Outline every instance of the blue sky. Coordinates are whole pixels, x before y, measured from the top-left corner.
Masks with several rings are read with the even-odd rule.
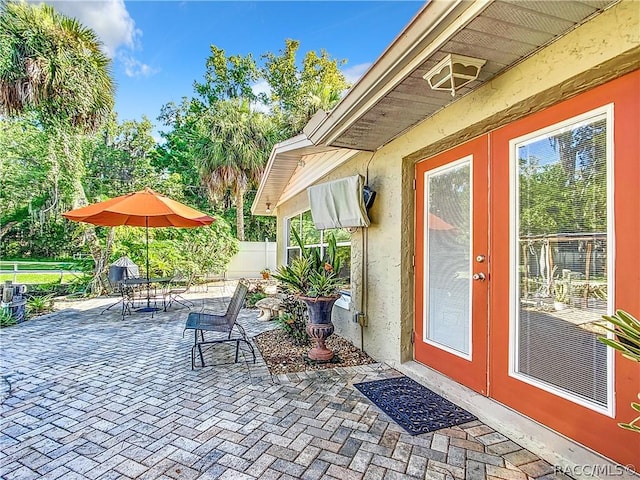
[[[276,52],[283,49],[285,38],[300,40],[299,61],[307,51],[325,49],[332,57],[347,60],[344,70],[350,81],[359,78],[401,31],[422,6],[424,2],[407,1],[303,2],[290,2],[136,1],[109,0],[103,1],[81,0],[77,1],[49,1],[55,8],[95,30],[105,45],[105,51],[113,60],[113,72],[117,83],[116,106],[119,120],[139,119],[146,114],[155,125],[162,105],[193,94],[193,81],[202,79],[205,61],[213,44],[224,49],[228,55],[252,53],[257,59],[266,51]]]

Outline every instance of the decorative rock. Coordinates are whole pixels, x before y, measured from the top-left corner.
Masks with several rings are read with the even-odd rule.
[[[281,305],[281,300],[277,298],[273,297],[267,297],[256,302],[255,306],[260,309],[260,314],[257,320],[266,321],[271,320],[275,314],[276,317],[279,312]]]

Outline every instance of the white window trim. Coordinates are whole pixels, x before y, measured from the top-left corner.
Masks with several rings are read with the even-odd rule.
[[[469,349],[468,353],[462,352],[428,338],[428,296],[429,286],[428,265],[428,254],[427,235],[423,235],[423,250],[424,254],[423,275],[424,280],[423,291],[423,342],[469,361],[473,360],[473,329],[474,325],[473,318],[473,287],[471,275],[469,277],[469,305],[468,318],[469,326],[468,341]],[[428,205],[429,192],[428,187],[428,176],[439,173],[447,170],[456,168],[460,165],[468,161],[470,169],[470,209],[469,213],[470,217],[469,272],[472,273],[473,263],[473,244],[474,240],[473,221],[473,188],[474,168],[473,155],[468,155],[455,161],[450,162],[445,165],[429,170],[424,173],[424,189],[425,207]],[[423,228],[428,229],[428,209],[424,208],[424,213]]]
[[[341,297],[336,301],[334,305],[342,309],[349,310],[350,310],[351,300],[351,293],[341,292]]]
[[[608,297],[607,306],[607,314],[613,314],[615,289],[614,285],[615,275],[614,183],[613,143],[614,139],[614,105],[611,103],[546,127],[510,140],[509,145],[510,189],[510,241],[509,332],[509,376],[567,400],[613,418],[615,414],[614,375],[615,367],[614,349],[607,348],[607,405],[603,406],[555,386],[528,376],[517,371],[518,348],[519,302],[518,269],[520,252],[518,247],[519,231],[519,206],[518,159],[517,148],[548,137],[550,133],[560,131],[567,127],[576,128],[585,124],[591,123],[599,117],[606,119],[607,125],[606,137],[607,193],[607,269],[608,273],[607,284]],[[608,332],[608,337],[612,338],[612,334]]]

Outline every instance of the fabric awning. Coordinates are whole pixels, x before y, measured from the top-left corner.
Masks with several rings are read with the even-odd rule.
[[[363,176],[358,175],[312,186],[307,189],[312,216],[315,227],[320,230],[337,228],[360,227],[368,227],[370,223],[363,200]]]

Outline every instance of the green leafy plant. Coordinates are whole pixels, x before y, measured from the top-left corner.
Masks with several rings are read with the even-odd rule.
[[[561,282],[556,282],[554,285],[554,297],[556,302],[568,303],[569,299],[569,288],[568,284]]]
[[[246,297],[246,307],[249,308],[254,308],[257,302],[263,299],[268,297],[268,295],[263,292],[256,291],[254,292],[249,292]]]
[[[53,302],[54,295],[52,294],[41,296],[33,296],[27,299],[26,312],[28,317],[32,317],[44,314],[53,311],[54,300]]]
[[[282,282],[287,290],[292,293],[309,297],[333,297],[339,295],[339,291],[344,282],[338,275],[341,265],[337,249],[337,243],[334,234],[328,235],[328,242],[324,258],[320,257],[320,247],[306,248],[297,232],[291,231],[301,250],[301,256],[291,261],[290,265],[283,265],[278,268],[278,272],[271,276]]]
[[[264,299],[268,296],[264,290],[264,286],[259,283],[255,284],[248,284],[249,289],[246,297],[245,304],[247,308],[254,308],[256,303],[260,300]]]
[[[603,326],[606,330],[615,334],[615,338],[599,337],[599,341],[621,353],[623,357],[635,362],[640,362],[640,321],[630,314],[622,310],[617,310],[615,315],[602,317],[608,322]],[[628,423],[619,423],[619,427],[640,433],[640,415]],[[632,402],[630,407],[637,412],[640,412],[640,403]],[[638,397],[640,400],[640,393]]]
[[[292,295],[289,295],[282,300],[281,307],[282,312],[276,320],[278,324],[295,345],[300,346],[305,346],[310,343],[310,339],[306,331],[307,309],[305,304]]]
[[[15,318],[13,318],[13,317],[9,311],[5,309],[0,309],[0,328],[3,328],[11,326],[16,324],[17,322]]]

